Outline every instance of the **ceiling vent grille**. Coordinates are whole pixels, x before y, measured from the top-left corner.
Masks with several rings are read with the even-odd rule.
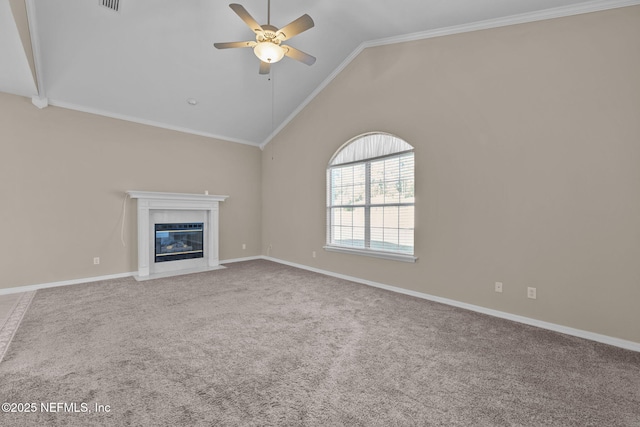
[[[104,6],[115,11],[118,11],[119,7],[119,0],[100,0],[100,5]]]

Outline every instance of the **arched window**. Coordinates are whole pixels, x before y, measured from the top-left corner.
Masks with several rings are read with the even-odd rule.
[[[325,249],[333,251],[359,254],[415,262],[414,251],[414,207],[415,201],[414,148],[402,139],[386,133],[375,132],[361,135],[352,139],[343,145],[334,155],[330,161],[327,170],[327,242]]]

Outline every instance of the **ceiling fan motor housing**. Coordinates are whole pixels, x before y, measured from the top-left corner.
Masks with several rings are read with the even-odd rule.
[[[262,26],[265,30],[261,33],[256,35],[256,41],[259,43],[266,42],[270,42],[280,46],[282,40],[276,36],[277,28],[269,25]]]

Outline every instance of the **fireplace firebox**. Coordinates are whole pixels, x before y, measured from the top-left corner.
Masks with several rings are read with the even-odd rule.
[[[203,258],[203,235],[204,223],[165,223],[155,224],[155,262],[157,263],[197,258]]]

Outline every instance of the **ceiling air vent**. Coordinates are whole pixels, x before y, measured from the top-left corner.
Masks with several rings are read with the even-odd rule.
[[[115,11],[118,11],[119,7],[119,0],[100,0],[100,5],[104,6]]]

